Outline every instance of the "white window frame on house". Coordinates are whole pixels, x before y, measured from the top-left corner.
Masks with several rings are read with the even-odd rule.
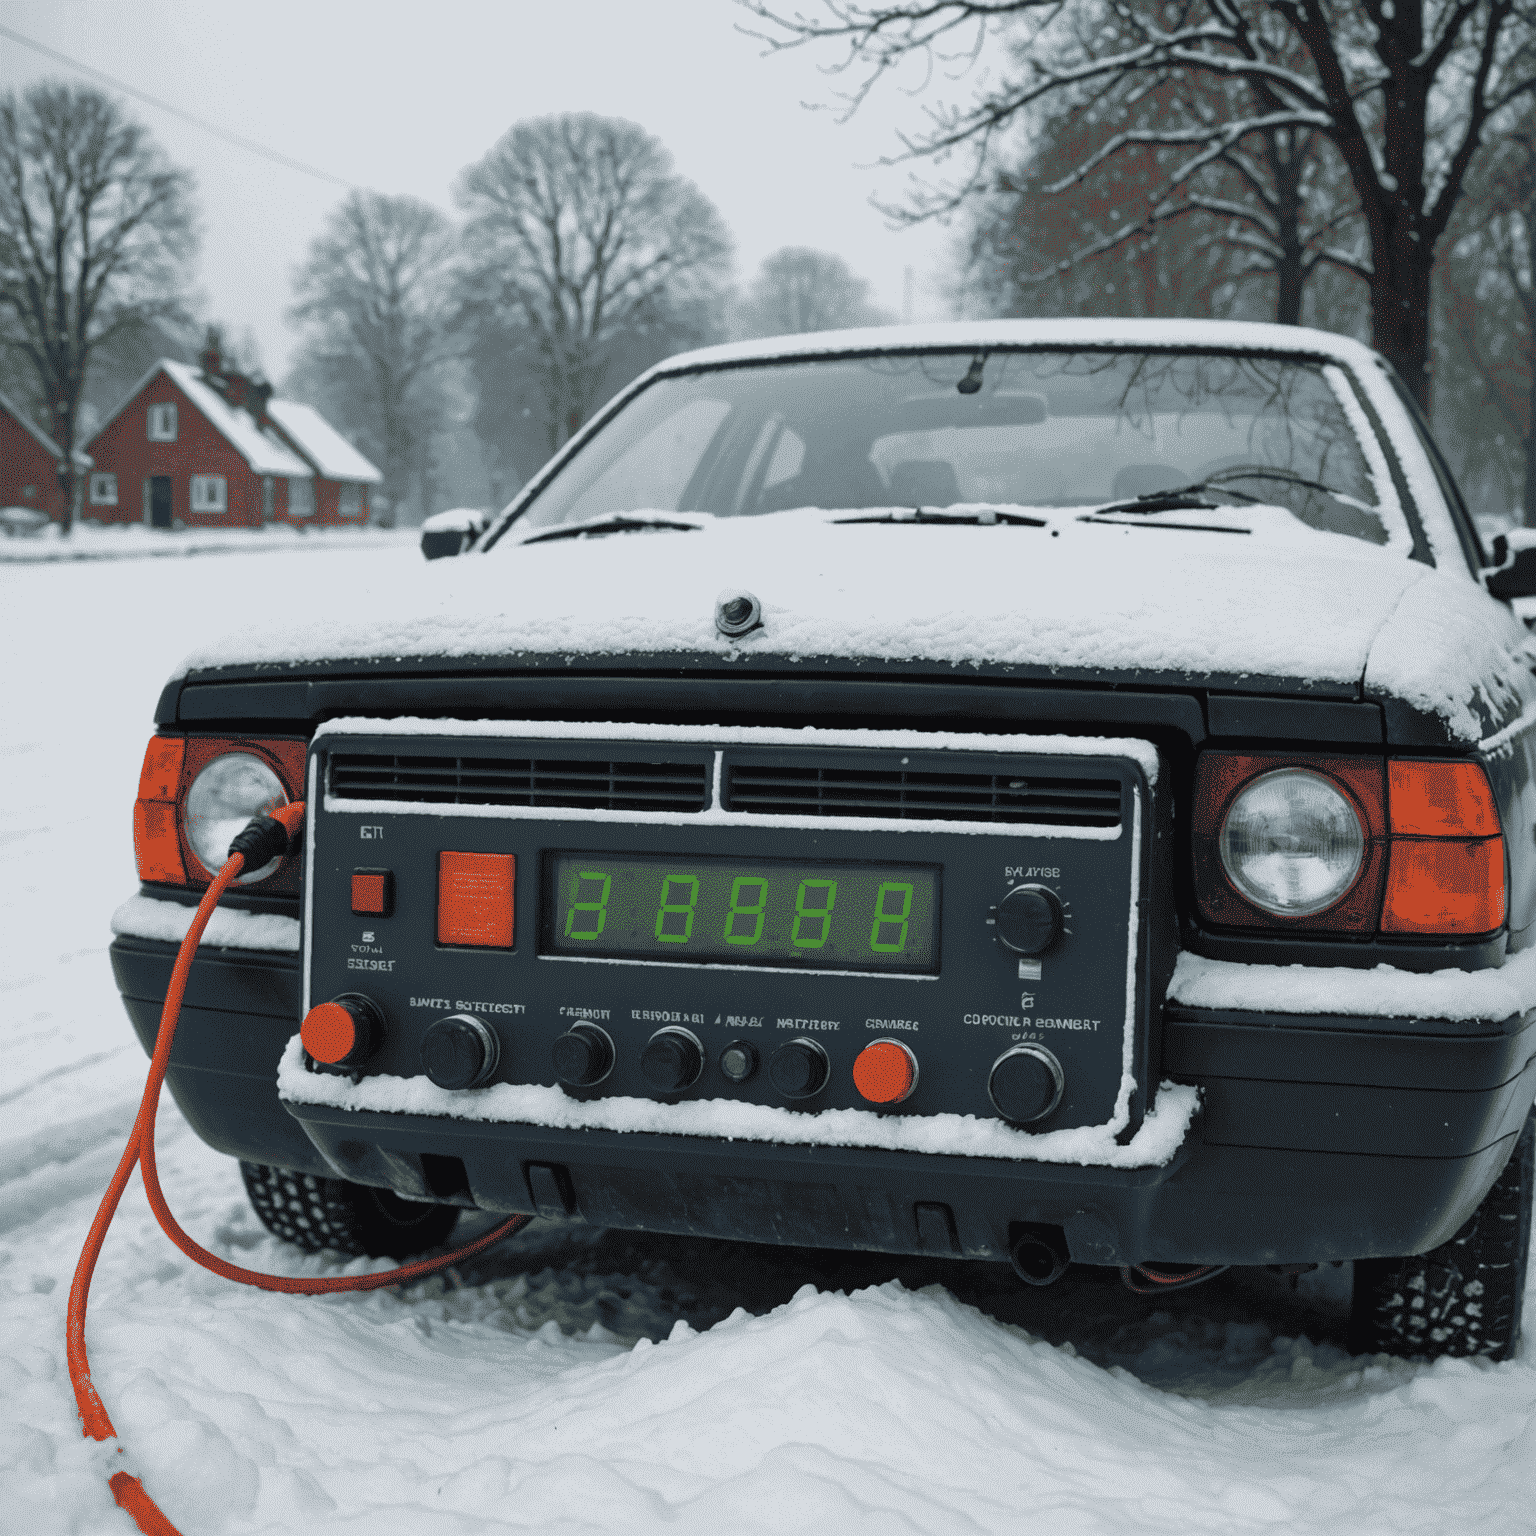
[[[224,475],[191,475],[190,480],[190,508],[193,513],[210,514],[228,512],[227,480]]]
[[[89,503],[94,506],[117,506],[119,501],[117,475],[112,472],[92,472],[89,478]]]
[[[290,476],[288,480],[288,512],[291,517],[302,519],[313,517],[316,510],[316,503],[314,481],[308,477]]]
[[[147,414],[147,431],[148,441],[173,442],[177,440],[177,407],[175,402],[150,404]]]
[[[362,517],[364,508],[363,487],[360,482],[341,482],[338,489],[337,518],[354,519]]]

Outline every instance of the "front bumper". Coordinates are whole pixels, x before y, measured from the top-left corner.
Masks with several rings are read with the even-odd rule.
[[[1444,1022],[1261,1014],[1168,1006],[1161,1031],[1161,1076],[1201,1088],[1204,1108],[1175,1157],[1162,1168],[1112,1169],[823,1146],[794,1146],[371,1113],[279,1101],[277,1063],[300,1018],[298,956],[226,950],[203,950],[194,963],[167,1081],[185,1118],[208,1144],[229,1155],[395,1189],[403,1196],[578,1219],[631,1229],[765,1242],[1003,1259],[1017,1223],[1060,1225],[1075,1261],[1256,1264],[1313,1262],[1425,1252],[1454,1234],[1500,1173],[1536,1094],[1536,1010],[1499,1021]],[[112,944],[113,969],[136,1032],[150,1051],[176,948],[169,942],[121,937]]]

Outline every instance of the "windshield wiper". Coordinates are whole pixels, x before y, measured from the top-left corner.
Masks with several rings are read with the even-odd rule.
[[[1244,504],[1263,505],[1264,498],[1229,486],[1228,481],[1243,479],[1275,480],[1328,495],[1340,502],[1367,510],[1374,510],[1342,491],[1289,470],[1279,468],[1242,467],[1221,471],[1185,486],[1149,492],[1092,508],[1078,520],[1095,520],[1107,514],[1146,514],[1177,510],[1214,510],[1232,502],[1211,500],[1210,493],[1219,492]]]
[[[988,526],[995,524],[1006,524],[1014,526],[1048,527],[1047,520],[1001,510],[955,513],[918,507],[908,511],[904,509],[828,520],[836,525],[873,524],[918,524],[931,525],[942,524]]]
[[[580,523],[560,526],[522,539],[519,543],[524,546],[548,541],[594,535],[605,535],[636,531],[701,531],[698,523],[617,514]]]

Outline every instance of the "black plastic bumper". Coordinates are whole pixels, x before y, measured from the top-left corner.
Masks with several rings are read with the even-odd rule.
[[[274,1085],[278,1059],[300,1016],[298,957],[213,950],[195,961],[167,1082],[183,1114],[205,1142],[230,1155],[393,1188],[402,1195],[567,1217],[638,1230],[818,1246],[1003,1258],[1015,1223],[1060,1225],[1078,1262],[1285,1263],[1421,1253],[1449,1238],[1478,1204],[1505,1163],[1536,1092],[1536,1013],[1499,1022],[1332,1019],[1167,1009],[1162,1036],[1162,1076],[1201,1086],[1204,1108],[1175,1159],[1163,1169],[1118,1170],[829,1147],[798,1147],[361,1113],[280,1102]],[[112,946],[114,973],[140,1040],[150,1050],[176,947],[153,941],[119,938]]]

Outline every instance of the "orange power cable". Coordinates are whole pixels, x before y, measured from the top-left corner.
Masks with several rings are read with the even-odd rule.
[[[66,1332],[68,1365],[85,1437],[102,1441],[117,1438],[115,1429],[91,1379],[84,1334],[90,1284],[101,1247],[135,1165],[139,1165],[149,1202],[163,1231],[188,1257],[217,1275],[265,1290],[302,1295],[373,1290],[420,1278],[479,1253],[526,1225],[533,1218],[516,1214],[473,1241],[436,1258],[421,1260],[376,1274],[322,1278],[294,1278],[270,1275],[233,1265],[202,1247],[178,1225],[166,1202],[157,1174],[153,1143],[156,1112],[194,954],[219,900],[244,868],[244,854],[233,853],[203,896],[179,950],[162,1010],[161,1021],[140,1107],[123,1153],[89,1231],[75,1271],[68,1304]],[[180,1536],[135,1475],[121,1469],[108,1480],[117,1503],[129,1513],[145,1536]],[[300,801],[271,813],[292,838],[297,831],[306,807]]]

